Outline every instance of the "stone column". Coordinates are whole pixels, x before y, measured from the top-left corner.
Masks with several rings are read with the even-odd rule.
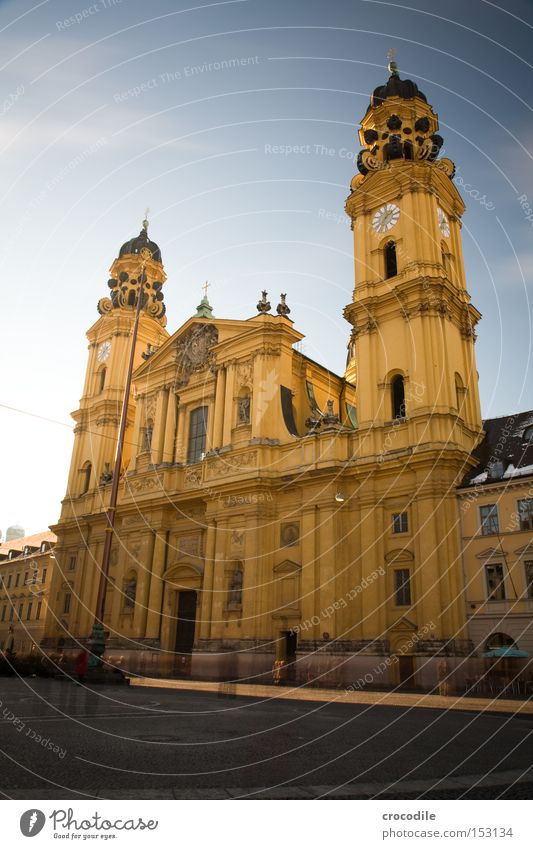
[[[145,635],[146,639],[155,640],[159,640],[161,611],[164,583],[162,577],[165,567],[165,558],[167,546],[166,531],[162,529],[155,532],[155,537],[153,551],[152,566],[148,599],[148,605],[146,627]]]
[[[235,368],[233,364],[229,364],[226,369],[226,378],[223,427],[223,435],[222,444],[225,446],[231,444],[231,432],[233,427],[234,385],[234,374]]]
[[[224,416],[225,398],[226,376],[226,371],[225,367],[221,367],[217,373],[214,408],[213,423],[213,448],[220,448],[223,443],[223,432]]]
[[[176,435],[177,409],[177,402],[176,395],[171,387],[169,390],[165,428],[162,463],[174,463],[174,451]]]
[[[166,421],[166,414],[168,398],[168,390],[162,388],[158,393],[156,405],[154,428],[152,439],[151,454],[151,460],[154,465],[158,465],[162,460],[164,434]]]
[[[215,562],[216,520],[210,518],[205,520],[207,521],[207,532],[205,556],[204,561],[204,573],[201,597],[201,604],[199,630],[199,640],[208,640],[211,635],[211,626],[213,603],[213,589]]]
[[[137,396],[134,424],[133,429],[131,434],[130,457],[128,468],[128,472],[132,472],[135,471],[136,465],[136,459],[142,448],[142,436],[141,429],[142,411],[144,403],[144,396],[142,395]]]
[[[139,561],[139,565],[136,566],[137,576],[137,588],[133,630],[136,638],[143,639],[146,632],[149,597],[149,590],[151,582],[151,569],[153,560],[154,544],[154,536],[152,535],[143,539]]]

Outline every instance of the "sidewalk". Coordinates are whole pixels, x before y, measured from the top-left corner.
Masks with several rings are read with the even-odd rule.
[[[250,697],[263,700],[276,699],[288,699],[317,702],[421,708],[475,712],[484,712],[528,715],[533,715],[533,702],[506,699],[453,696],[396,692],[347,691],[334,689],[244,684],[234,684],[206,681],[130,677],[129,682],[130,686],[214,693]]]

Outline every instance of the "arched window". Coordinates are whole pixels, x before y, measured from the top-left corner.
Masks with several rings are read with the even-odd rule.
[[[403,145],[404,157],[406,160],[412,160],[413,158],[413,145],[411,141],[407,140],[406,140]]]
[[[124,610],[131,610],[135,607],[137,587],[137,576],[133,573],[124,581],[123,590],[123,604]]]
[[[207,428],[207,421],[208,407],[204,406],[195,409],[190,413],[187,463],[196,463],[201,460],[205,451]]]
[[[396,246],[395,242],[391,240],[385,246],[384,252],[385,266],[385,274],[386,278],[394,277],[397,273],[397,267]]]
[[[81,471],[82,479],[82,487],[81,494],[85,494],[89,490],[91,481],[92,469],[92,465],[90,462],[86,462],[83,467]]]
[[[502,632],[495,632],[488,637],[485,646],[485,650],[490,651],[499,648],[515,646],[515,641],[508,635]]]
[[[406,414],[404,379],[402,375],[397,375],[392,379],[391,388],[392,412],[392,418],[397,419],[404,418]]]
[[[98,391],[100,394],[103,390],[105,386],[106,374],[106,368],[104,367],[99,371],[98,378]]]
[[[242,564],[237,563],[231,576],[229,587],[229,606],[237,607],[242,606],[243,573]]]

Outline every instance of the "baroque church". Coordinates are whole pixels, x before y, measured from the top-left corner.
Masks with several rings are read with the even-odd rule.
[[[45,642],[74,651],[88,640],[94,621],[118,433],[137,299],[142,298],[103,616],[108,660],[133,672],[215,678],[227,672],[243,680],[267,680],[276,661],[285,661],[287,679],[347,684],[368,674],[376,684],[435,680],[439,660],[458,662],[471,651],[465,607],[457,487],[478,462],[472,455],[483,437],[474,346],[479,315],[467,292],[461,241],[462,198],[454,184],[454,163],[441,156],[438,117],[414,82],[401,79],[393,62],[388,81],[374,90],[359,132],[362,147],[346,204],[354,236],[355,280],[352,300],[344,309],[349,341],[345,373],[337,375],[297,350],[303,336],[294,325],[283,294],[276,308],[265,291],[248,320],[215,317],[206,294],[192,317],[172,334],[167,331],[163,290],[166,278],[159,246],[149,238],[147,221],[138,236],[123,245],[111,267],[109,294],[98,302],[99,317],[88,331],[88,360],[82,398],[75,414],[75,438],[67,490],[56,532],[55,613]]]

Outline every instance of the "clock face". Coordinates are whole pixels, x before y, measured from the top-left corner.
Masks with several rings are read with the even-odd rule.
[[[111,349],[111,342],[107,340],[107,341],[103,342],[100,347],[97,354],[97,358],[99,362],[104,362],[108,359]]]
[[[447,238],[450,234],[450,228],[448,220],[443,210],[439,207],[437,207],[438,223],[441,233]]]
[[[386,204],[379,209],[374,215],[372,219],[372,227],[375,232],[383,234],[389,231],[398,222],[400,215],[400,209],[393,204]]]

